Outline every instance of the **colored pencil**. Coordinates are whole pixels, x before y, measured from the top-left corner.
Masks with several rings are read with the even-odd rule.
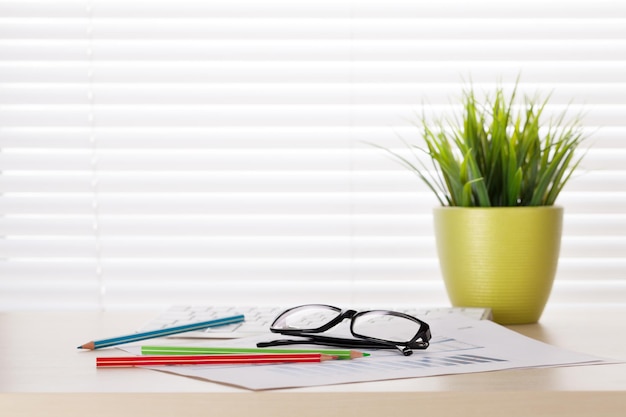
[[[175,365],[228,365],[251,364],[306,363],[318,363],[324,361],[336,359],[335,356],[316,353],[307,353],[303,354],[265,354],[239,355],[235,354],[221,355],[169,355],[110,357],[100,357],[96,358],[96,367],[125,367],[148,366]]]
[[[151,331],[136,333],[130,335],[120,336],[112,338],[87,342],[77,348],[79,349],[87,349],[91,350],[153,338],[166,336],[190,331],[199,330],[210,327],[214,327],[237,323],[244,321],[244,315],[233,316],[183,325],[165,328]]]
[[[141,353],[145,355],[198,355],[221,354],[242,354],[246,353],[287,354],[314,353],[320,353],[335,356],[339,359],[351,359],[368,356],[370,354],[354,350],[307,349],[282,349],[260,348],[224,347],[205,347],[195,346],[191,347],[177,346],[148,346],[141,346]]]

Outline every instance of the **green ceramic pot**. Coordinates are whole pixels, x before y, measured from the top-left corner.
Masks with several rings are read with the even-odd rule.
[[[491,307],[495,322],[503,324],[535,323],[539,320],[550,294],[558,263],[562,228],[563,208],[556,206],[534,207],[503,207],[489,208],[441,207],[434,209],[434,220],[439,260],[448,295],[453,306]]]

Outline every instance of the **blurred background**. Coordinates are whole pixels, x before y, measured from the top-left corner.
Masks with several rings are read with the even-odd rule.
[[[404,141],[420,144],[419,118],[455,114],[464,89],[472,84],[476,92],[493,91],[498,84],[511,91],[519,77],[519,95],[551,97],[545,113],[579,115],[589,139],[581,151],[588,154],[556,203],[566,208],[560,265],[549,306],[578,304],[585,307],[626,302],[626,3],[603,0],[447,1],[325,1],[60,0],[56,1],[0,1],[0,311],[22,309],[98,310],[163,308],[173,304],[293,305],[308,302],[369,306],[445,306],[449,304],[439,270],[432,226],[432,208],[438,204],[433,194],[415,177],[367,141],[404,152]]]

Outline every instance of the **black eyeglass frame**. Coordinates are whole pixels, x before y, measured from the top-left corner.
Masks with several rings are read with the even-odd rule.
[[[301,340],[280,340],[258,343],[256,347],[265,347],[296,344],[316,344],[355,348],[386,349],[398,349],[406,356],[412,355],[412,349],[422,350],[428,348],[431,334],[429,325],[416,317],[404,313],[388,310],[374,310],[358,311],[349,309],[345,310],[334,306],[323,304],[308,304],[290,308],[279,314],[270,326],[270,332],[306,338]],[[408,342],[395,342],[363,335],[354,331],[354,325],[357,318],[373,313],[399,317],[418,323],[419,327],[417,332]],[[318,307],[334,311],[338,313],[336,317],[320,327],[307,329],[286,329],[274,326],[283,318],[296,310],[311,307]],[[346,319],[350,319],[350,332],[356,339],[337,338],[318,334],[326,331],[338,325]]]

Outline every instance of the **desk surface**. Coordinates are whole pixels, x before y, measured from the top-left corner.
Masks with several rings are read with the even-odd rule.
[[[57,312],[8,312],[0,314],[0,410],[13,417],[39,415],[68,417],[77,416],[131,415],[170,416],[212,410],[208,414],[222,417],[250,415],[265,416],[385,416],[409,412],[427,415],[502,416],[626,416],[626,364],[498,371],[485,373],[444,376],[258,392],[142,369],[96,370],[94,363],[95,352],[78,351],[75,347],[89,339],[120,335],[147,322],[156,312],[93,312],[79,313]],[[510,326],[514,330],[533,338],[570,350],[626,361],[626,305],[580,308],[548,308],[539,324]],[[96,353],[103,357],[105,350]]]

